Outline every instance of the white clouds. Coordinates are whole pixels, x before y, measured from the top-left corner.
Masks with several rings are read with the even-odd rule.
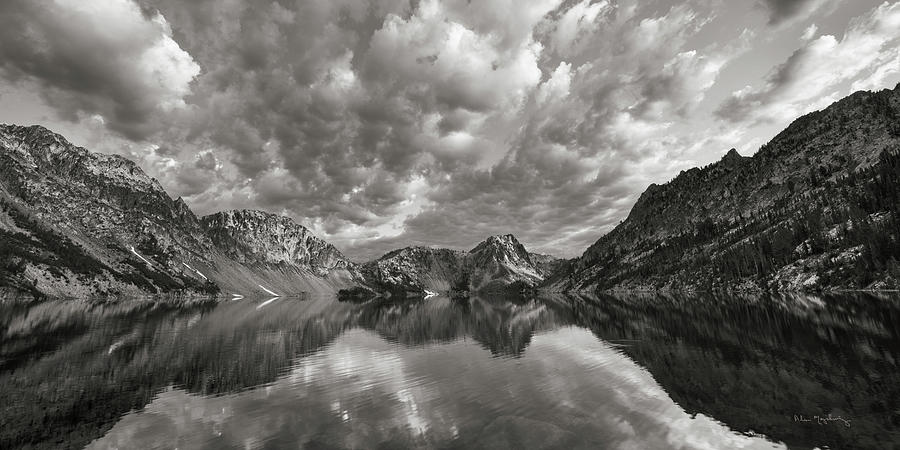
[[[876,90],[888,87],[892,84],[900,80],[900,46],[884,51],[877,59],[877,61],[868,68],[868,72],[852,83],[851,91],[866,90]]]
[[[9,1],[0,7],[0,51],[3,73],[7,78],[32,80],[40,84],[45,101],[71,116],[82,113],[102,115],[110,127],[132,137],[142,137],[158,126],[159,114],[184,106],[184,99],[190,92],[190,83],[200,72],[200,66],[172,39],[172,30],[164,17],[158,13],[148,19],[132,0],[88,1],[61,0],[35,2]]]
[[[163,35],[154,43],[143,51],[135,65],[136,75],[142,85],[157,98],[157,106],[165,112],[169,112],[173,109],[185,106],[184,99],[190,92],[190,83],[200,72],[200,68],[187,52],[183,51],[171,37],[171,31],[161,15],[157,15],[153,21],[160,24],[169,32]]]
[[[553,48],[557,53],[564,55],[569,54],[573,49],[577,48],[576,44],[584,35],[589,33],[595,22],[600,14],[610,9],[610,4],[606,1],[594,2],[590,0],[584,0],[565,11],[559,19],[553,22],[555,28],[550,41]]]
[[[824,35],[810,41],[792,54],[788,60],[771,72],[765,85],[758,88],[748,87],[733,93],[732,97],[718,109],[719,116],[732,121],[752,120],[773,121],[782,123],[822,105],[820,100],[849,82],[863,76],[868,76],[863,81],[857,80],[854,86],[873,86],[883,82],[894,71],[882,67],[895,59],[900,41],[900,3],[889,4],[885,2],[868,13],[851,21],[843,38],[839,39],[831,35]]]
[[[818,31],[818,26],[815,24],[811,24],[806,28],[801,36],[801,40],[808,41],[814,38]]]
[[[516,48],[522,43],[530,40],[534,27],[549,13],[557,8],[564,0],[497,0],[491,1],[447,0],[443,1],[423,0],[423,3],[430,3],[438,6],[444,16],[451,21],[461,24],[482,36],[493,37],[498,48]]]
[[[552,100],[558,101],[562,100],[569,95],[570,87],[572,81],[571,64],[564,62],[560,62],[558,66],[554,71],[546,82],[542,83],[535,95],[535,99],[539,105],[543,105]]]
[[[459,107],[475,111],[494,109],[515,108],[540,79],[541,73],[537,65],[537,53],[541,50],[528,40],[510,43],[510,48],[501,47],[492,34],[482,35],[460,23],[447,20],[446,12],[437,0],[426,0],[421,3],[418,13],[406,20],[396,16],[389,17],[382,28],[373,35],[367,57],[370,72],[383,83],[398,83],[409,89],[420,87],[430,90],[437,102],[451,109]]]

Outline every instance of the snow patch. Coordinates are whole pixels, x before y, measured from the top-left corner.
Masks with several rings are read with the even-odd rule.
[[[130,247],[131,252],[139,258],[149,266],[149,267],[154,268],[153,264],[151,264],[149,260],[148,260],[142,256],[137,252],[136,251],[134,245]]]
[[[182,263],[183,265],[190,270],[194,271],[194,272],[205,280],[208,281],[208,278],[198,270],[183,262]]]
[[[280,297],[281,295],[276,293],[271,290],[268,289],[260,284],[258,284],[259,287],[267,293],[271,295],[276,297]]]

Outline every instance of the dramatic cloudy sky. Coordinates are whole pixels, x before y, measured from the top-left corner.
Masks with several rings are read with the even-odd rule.
[[[893,87],[900,79],[900,3],[877,0],[273,0],[3,0],[0,4],[0,122],[44,125],[93,150],[127,155],[160,180],[173,197],[183,196],[199,215],[232,208],[255,208],[291,216],[360,261],[400,246],[423,245],[468,248],[490,234],[514,233],[532,250],[573,257],[624,218],[647,184],[664,182],[682,170],[717,160],[732,146],[748,156],[798,115],[824,106],[854,90]]]

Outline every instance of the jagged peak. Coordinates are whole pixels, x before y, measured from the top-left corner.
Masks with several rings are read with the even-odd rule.
[[[496,235],[488,237],[469,252],[470,254],[479,258],[497,258],[504,254],[510,257],[519,258],[531,265],[531,257],[524,245],[520,243],[514,235],[509,234],[503,235]]]
[[[521,246],[521,244],[514,235],[510,234],[506,234],[504,235],[496,235],[490,236],[481,242],[474,248],[469,252],[475,252],[488,246],[502,246],[506,245],[517,246]]]

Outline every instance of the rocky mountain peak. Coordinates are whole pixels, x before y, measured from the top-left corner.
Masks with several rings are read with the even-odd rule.
[[[29,152],[40,151],[44,153],[72,147],[72,146],[65,138],[58,134],[51,131],[44,127],[39,125],[25,126],[5,124],[0,124],[0,135],[10,143],[17,142],[20,147],[28,149]]]
[[[201,221],[216,246],[226,253],[244,263],[283,264],[293,264],[317,270],[348,267],[350,263],[344,255],[332,245],[318,238],[307,228],[287,217],[255,210],[229,210],[202,217]]]
[[[515,257],[530,261],[529,254],[523,245],[518,241],[514,235],[510,234],[500,235],[491,236],[480,243],[469,252],[474,255],[489,253],[496,256],[505,255],[509,257]]]
[[[523,245],[511,234],[492,236],[479,244],[469,252],[469,265],[473,268],[471,278],[478,284],[485,284],[491,282],[499,282],[507,284],[517,281],[532,285],[541,281],[543,276],[532,260],[531,256]]]

